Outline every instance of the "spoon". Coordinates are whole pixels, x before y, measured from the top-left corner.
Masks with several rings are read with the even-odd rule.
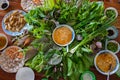
[[[112,69],[112,63],[111,65],[110,63],[108,72],[107,76],[107,80],[109,80],[110,73]]]

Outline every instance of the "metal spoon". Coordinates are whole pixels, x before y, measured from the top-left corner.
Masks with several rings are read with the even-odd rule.
[[[107,80],[109,80],[110,73],[112,69],[112,63],[111,65],[110,63],[108,72],[107,76]]]

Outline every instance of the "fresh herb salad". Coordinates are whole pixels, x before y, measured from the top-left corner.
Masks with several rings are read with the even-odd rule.
[[[113,16],[114,18],[116,15],[116,14],[114,10],[107,10],[106,12],[106,16],[109,18]]]
[[[111,42],[109,42],[107,46],[107,49],[112,51],[115,52],[118,50],[118,44]]]
[[[97,41],[103,42],[108,34],[106,30],[112,23],[115,19],[114,17],[114,14],[112,14],[106,13],[109,15],[113,15],[112,17],[108,19],[108,18],[104,13],[105,7],[104,9],[104,4],[103,2],[99,2],[93,1],[95,2],[91,2],[88,0],[72,0],[68,1],[64,0],[48,0],[48,3],[45,3],[44,7],[39,7],[35,9],[30,11],[25,15],[25,19],[29,24],[33,26],[33,28],[30,32],[31,35],[34,36],[34,40],[33,41],[30,45],[38,50],[38,54],[34,57],[26,62],[26,66],[28,66],[32,68],[34,70],[38,72],[42,72],[44,73],[46,78],[52,77],[55,80],[57,80],[62,77],[66,80],[79,80],[80,75],[85,71],[90,69],[90,65],[91,67],[93,64],[94,52],[90,47],[91,44]],[[65,24],[70,26],[74,29],[75,33],[75,35],[80,35],[82,36],[82,40],[78,41],[76,38],[69,46],[69,49],[71,49],[67,52],[66,48],[64,47],[59,46],[55,44],[52,38],[52,33],[56,26],[56,22],[58,22],[60,24]],[[48,5],[51,1],[52,2],[52,6]],[[30,48],[28,47],[27,47],[26,50]]]

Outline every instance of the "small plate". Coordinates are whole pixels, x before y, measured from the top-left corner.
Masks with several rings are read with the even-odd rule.
[[[5,25],[6,26],[4,22],[5,17],[6,18],[15,11],[19,11],[20,12],[24,15],[27,13],[21,10],[13,10],[9,12],[4,16],[4,17],[2,21],[2,28],[5,33],[11,36],[17,36],[22,35],[23,32],[24,34],[24,30],[29,30],[30,28],[30,27],[26,22],[26,25],[19,31],[21,32],[13,32],[5,29]]]
[[[33,9],[37,7],[42,6],[44,4],[44,0],[40,0],[41,4],[37,5],[31,0],[21,0],[21,6],[23,9],[24,10],[27,12],[28,12]]]

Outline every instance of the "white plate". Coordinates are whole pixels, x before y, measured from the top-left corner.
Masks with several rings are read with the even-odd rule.
[[[30,28],[31,27],[27,24],[19,31],[21,32],[13,32],[5,29],[5,25],[6,26],[4,22],[5,17],[6,18],[15,11],[19,11],[20,12],[24,15],[26,14],[24,11],[20,10],[13,10],[9,12],[8,12],[4,17],[2,21],[2,28],[5,33],[11,36],[16,36],[23,35],[21,34],[25,32],[23,31],[27,29],[28,31]]]
[[[41,4],[39,5],[33,4],[35,3],[31,0],[21,0],[21,6],[23,9],[24,10],[28,12],[29,11],[33,9],[42,5],[43,3],[44,5],[44,0],[40,0],[41,2]]]
[[[37,6],[31,1],[33,0],[21,0],[21,6],[23,9],[24,10],[28,12],[29,11],[35,7]]]
[[[6,54],[6,50],[10,49],[11,48],[16,47],[18,50],[19,48],[19,50],[15,52],[15,53],[19,51],[23,51],[20,47],[16,46],[10,46],[6,48],[2,53],[0,57],[0,60],[1,64],[0,65],[1,69],[5,71],[6,72],[11,73],[15,73],[21,68],[24,66],[24,60],[25,56],[23,56],[23,57],[20,61],[20,58],[18,62],[15,61],[19,59],[17,58],[13,59],[7,57],[9,56],[4,55]],[[15,65],[12,64],[16,63],[15,64]],[[9,65],[9,63],[10,63],[10,64]]]

